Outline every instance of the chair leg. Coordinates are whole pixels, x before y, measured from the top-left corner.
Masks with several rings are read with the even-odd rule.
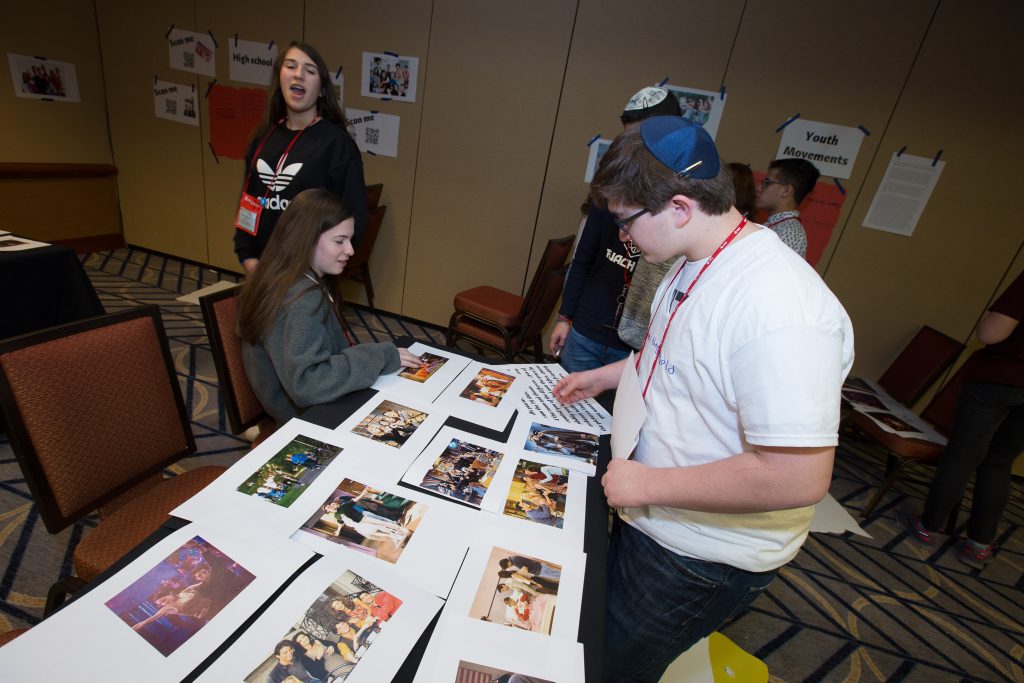
[[[48,592],[44,608],[44,618],[49,616],[63,604],[68,596],[72,595],[86,586],[86,582],[80,578],[75,576],[69,576],[53,584]]]
[[[459,315],[457,311],[452,314],[446,333],[445,342],[445,347],[451,348],[454,346],[453,341],[454,341],[455,333],[454,325]]]
[[[861,519],[867,519],[880,502],[882,498],[899,477],[905,468],[906,468],[913,460],[897,460],[895,466],[887,469],[888,475],[885,481],[865,508],[861,514]]]
[[[544,357],[542,345],[542,338],[539,333],[533,342],[534,350],[535,363],[544,363]]]

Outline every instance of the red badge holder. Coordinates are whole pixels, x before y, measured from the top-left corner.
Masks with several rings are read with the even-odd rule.
[[[243,193],[241,197],[240,204],[235,224],[236,228],[251,235],[256,236],[258,229],[260,216],[263,208],[257,198],[247,193]]]

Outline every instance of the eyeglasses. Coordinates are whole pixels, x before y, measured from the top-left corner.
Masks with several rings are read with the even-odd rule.
[[[614,219],[615,224],[619,230],[628,234],[630,224],[643,215],[651,211],[645,208],[623,219]],[[685,178],[689,176],[703,164],[703,160],[699,160],[674,174],[678,177]]]
[[[784,185],[789,184],[782,181],[776,180],[766,177],[764,177],[760,183],[760,187],[762,190],[771,185],[775,184]]]

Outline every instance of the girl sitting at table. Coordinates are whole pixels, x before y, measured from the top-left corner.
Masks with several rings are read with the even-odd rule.
[[[296,196],[282,216],[256,270],[241,289],[237,318],[238,332],[243,341],[243,361],[254,392],[268,413],[281,425],[308,406],[331,402],[343,395],[372,385],[381,374],[393,372],[402,367],[418,367],[420,359],[405,349],[398,349],[390,342],[349,345],[343,330],[340,314],[322,277],[340,274],[354,252],[351,241],[354,230],[353,211],[337,196],[323,189],[309,189]]]

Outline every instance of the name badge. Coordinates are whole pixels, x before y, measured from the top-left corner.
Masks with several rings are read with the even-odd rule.
[[[258,199],[247,193],[243,193],[241,197],[240,204],[235,226],[236,228],[254,236],[257,234],[260,215],[263,208],[260,204]]]

